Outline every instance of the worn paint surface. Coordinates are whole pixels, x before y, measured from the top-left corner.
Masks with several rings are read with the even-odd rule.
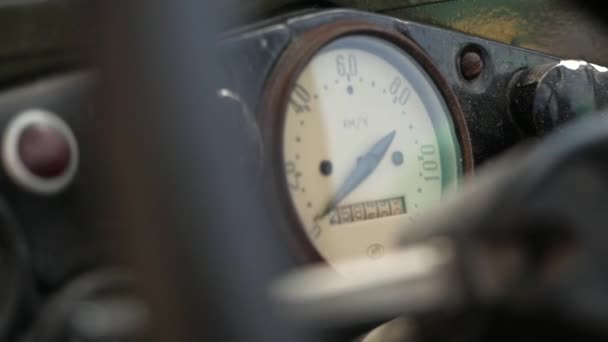
[[[384,11],[398,9],[415,6],[419,6],[434,3],[438,3],[452,0],[335,0],[334,2],[338,5],[355,8],[363,10],[374,11]]]
[[[0,2],[0,57],[2,61],[0,65],[0,87],[8,86],[8,83],[24,77],[36,77],[34,75],[63,66],[75,60],[70,52],[70,28],[68,0],[54,0],[52,1],[12,1]]]
[[[251,22],[270,16],[288,12],[295,9],[340,6],[380,12],[401,18],[430,23],[502,42],[545,52],[566,58],[585,59],[601,65],[608,65],[608,29],[594,17],[577,7],[576,1],[549,0],[262,0],[225,0],[224,3],[241,19],[225,23],[228,28],[243,22]],[[3,61],[0,71],[0,84],[23,74],[31,74],[73,61],[69,46],[69,38],[74,28],[68,25],[71,12],[68,0],[37,0],[33,1],[12,1],[0,4],[0,57]]]
[[[544,52],[566,58],[581,58],[600,64],[608,64],[608,30],[605,24],[581,9],[574,1],[544,0],[455,0],[441,3],[386,11],[384,13],[405,19],[409,19],[433,24],[501,42]]]
[[[251,21],[267,16],[288,12],[293,9],[330,7],[334,6],[379,12],[404,19],[409,19],[425,23],[430,23],[474,35],[571,59],[583,59],[604,65],[608,64],[608,30],[605,24],[587,12],[582,10],[579,2],[562,0],[324,0],[225,0],[228,5],[242,18]]]
[[[424,5],[434,3],[438,3],[453,0],[223,0],[230,11],[242,20],[250,21],[277,14],[286,13],[293,10],[309,8],[342,7],[352,8],[365,11],[386,11],[400,9],[408,7]]]

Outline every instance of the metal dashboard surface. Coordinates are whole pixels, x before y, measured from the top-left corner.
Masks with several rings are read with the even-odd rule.
[[[389,29],[396,30],[414,40],[427,54],[446,80],[456,95],[464,112],[470,132],[475,164],[479,165],[513,145],[524,137],[510,117],[509,110],[508,86],[514,73],[524,68],[554,62],[557,58],[532,51],[423,24],[400,20],[392,17],[371,13],[352,10],[329,10],[302,14],[298,16],[281,18],[266,25],[249,30],[245,29],[228,35],[220,45],[228,77],[225,87],[238,94],[246,106],[253,112],[257,112],[264,84],[281,52],[288,46],[295,34],[312,29],[326,23],[347,20],[365,21]],[[462,77],[459,67],[461,53],[472,50],[482,55],[484,67],[479,77],[472,81],[467,81]]]

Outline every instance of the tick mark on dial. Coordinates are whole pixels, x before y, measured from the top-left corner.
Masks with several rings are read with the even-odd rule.
[[[328,90],[328,86],[325,84],[324,83],[323,88],[324,90]]]
[[[327,160],[322,160],[324,161],[321,161],[319,168],[322,175],[327,176],[331,175],[331,174],[333,170],[333,166],[331,162]]]
[[[354,91],[353,87],[350,85],[347,87],[347,93],[350,95],[352,95]]]
[[[409,127],[410,131],[411,130],[414,128],[413,124],[410,124]]]
[[[418,145],[419,144],[418,140],[415,140],[415,144]]]
[[[339,84],[339,80],[336,79],[335,82],[335,84]]]
[[[295,157],[296,160],[299,160],[300,159],[300,155],[298,154],[296,154]]]
[[[395,166],[399,166],[403,164],[404,158],[403,153],[400,151],[394,151],[391,158],[393,163]]]
[[[308,208],[312,208],[312,203],[310,202],[308,202],[307,205]]]
[[[375,87],[375,83],[373,80],[371,83],[372,88],[373,87]]]
[[[306,191],[306,188],[302,188],[301,191],[303,193],[307,192]]]
[[[318,99],[318,94],[315,93],[313,96],[314,99]]]
[[[418,188],[417,191],[418,193],[422,193],[423,189],[422,191],[422,188]]]
[[[387,92],[387,90],[385,89],[383,89],[383,94],[386,94]]]
[[[300,121],[300,125],[303,126],[304,126],[304,121],[302,121],[304,120]]]
[[[299,142],[297,143],[301,142],[301,138],[299,136],[295,138],[296,142]]]
[[[402,111],[402,115],[406,115],[406,112],[404,111]]]
[[[423,175],[423,173],[419,173],[419,176],[422,177]]]

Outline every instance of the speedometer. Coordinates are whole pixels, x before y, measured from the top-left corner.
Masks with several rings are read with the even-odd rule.
[[[313,41],[309,44],[303,39],[287,51],[277,68],[287,68],[271,79],[269,87],[276,91],[269,96],[282,96],[267,109],[278,127],[273,137],[279,149],[273,152],[281,170],[276,177],[295,217],[295,225],[303,232],[305,243],[311,245],[316,254],[339,270],[348,273],[346,260],[363,257],[372,260],[380,260],[395,247],[398,233],[421,213],[440,203],[445,194],[458,187],[462,174],[471,167],[470,148],[464,120],[453,96],[419,48],[398,33],[376,29],[367,24],[350,24],[322,28],[307,36]]]

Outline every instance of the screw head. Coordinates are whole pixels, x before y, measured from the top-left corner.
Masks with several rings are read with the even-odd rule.
[[[385,252],[385,248],[382,244],[374,243],[367,248],[367,253],[368,257],[375,260],[383,257]]]
[[[469,51],[464,54],[461,58],[460,63],[460,68],[462,75],[466,80],[471,81],[477,78],[481,74],[483,67],[483,60],[480,54],[474,51]]]
[[[322,175],[327,176],[331,175],[332,171],[333,171],[333,167],[332,163],[328,160],[323,160],[320,164],[320,171]]]

